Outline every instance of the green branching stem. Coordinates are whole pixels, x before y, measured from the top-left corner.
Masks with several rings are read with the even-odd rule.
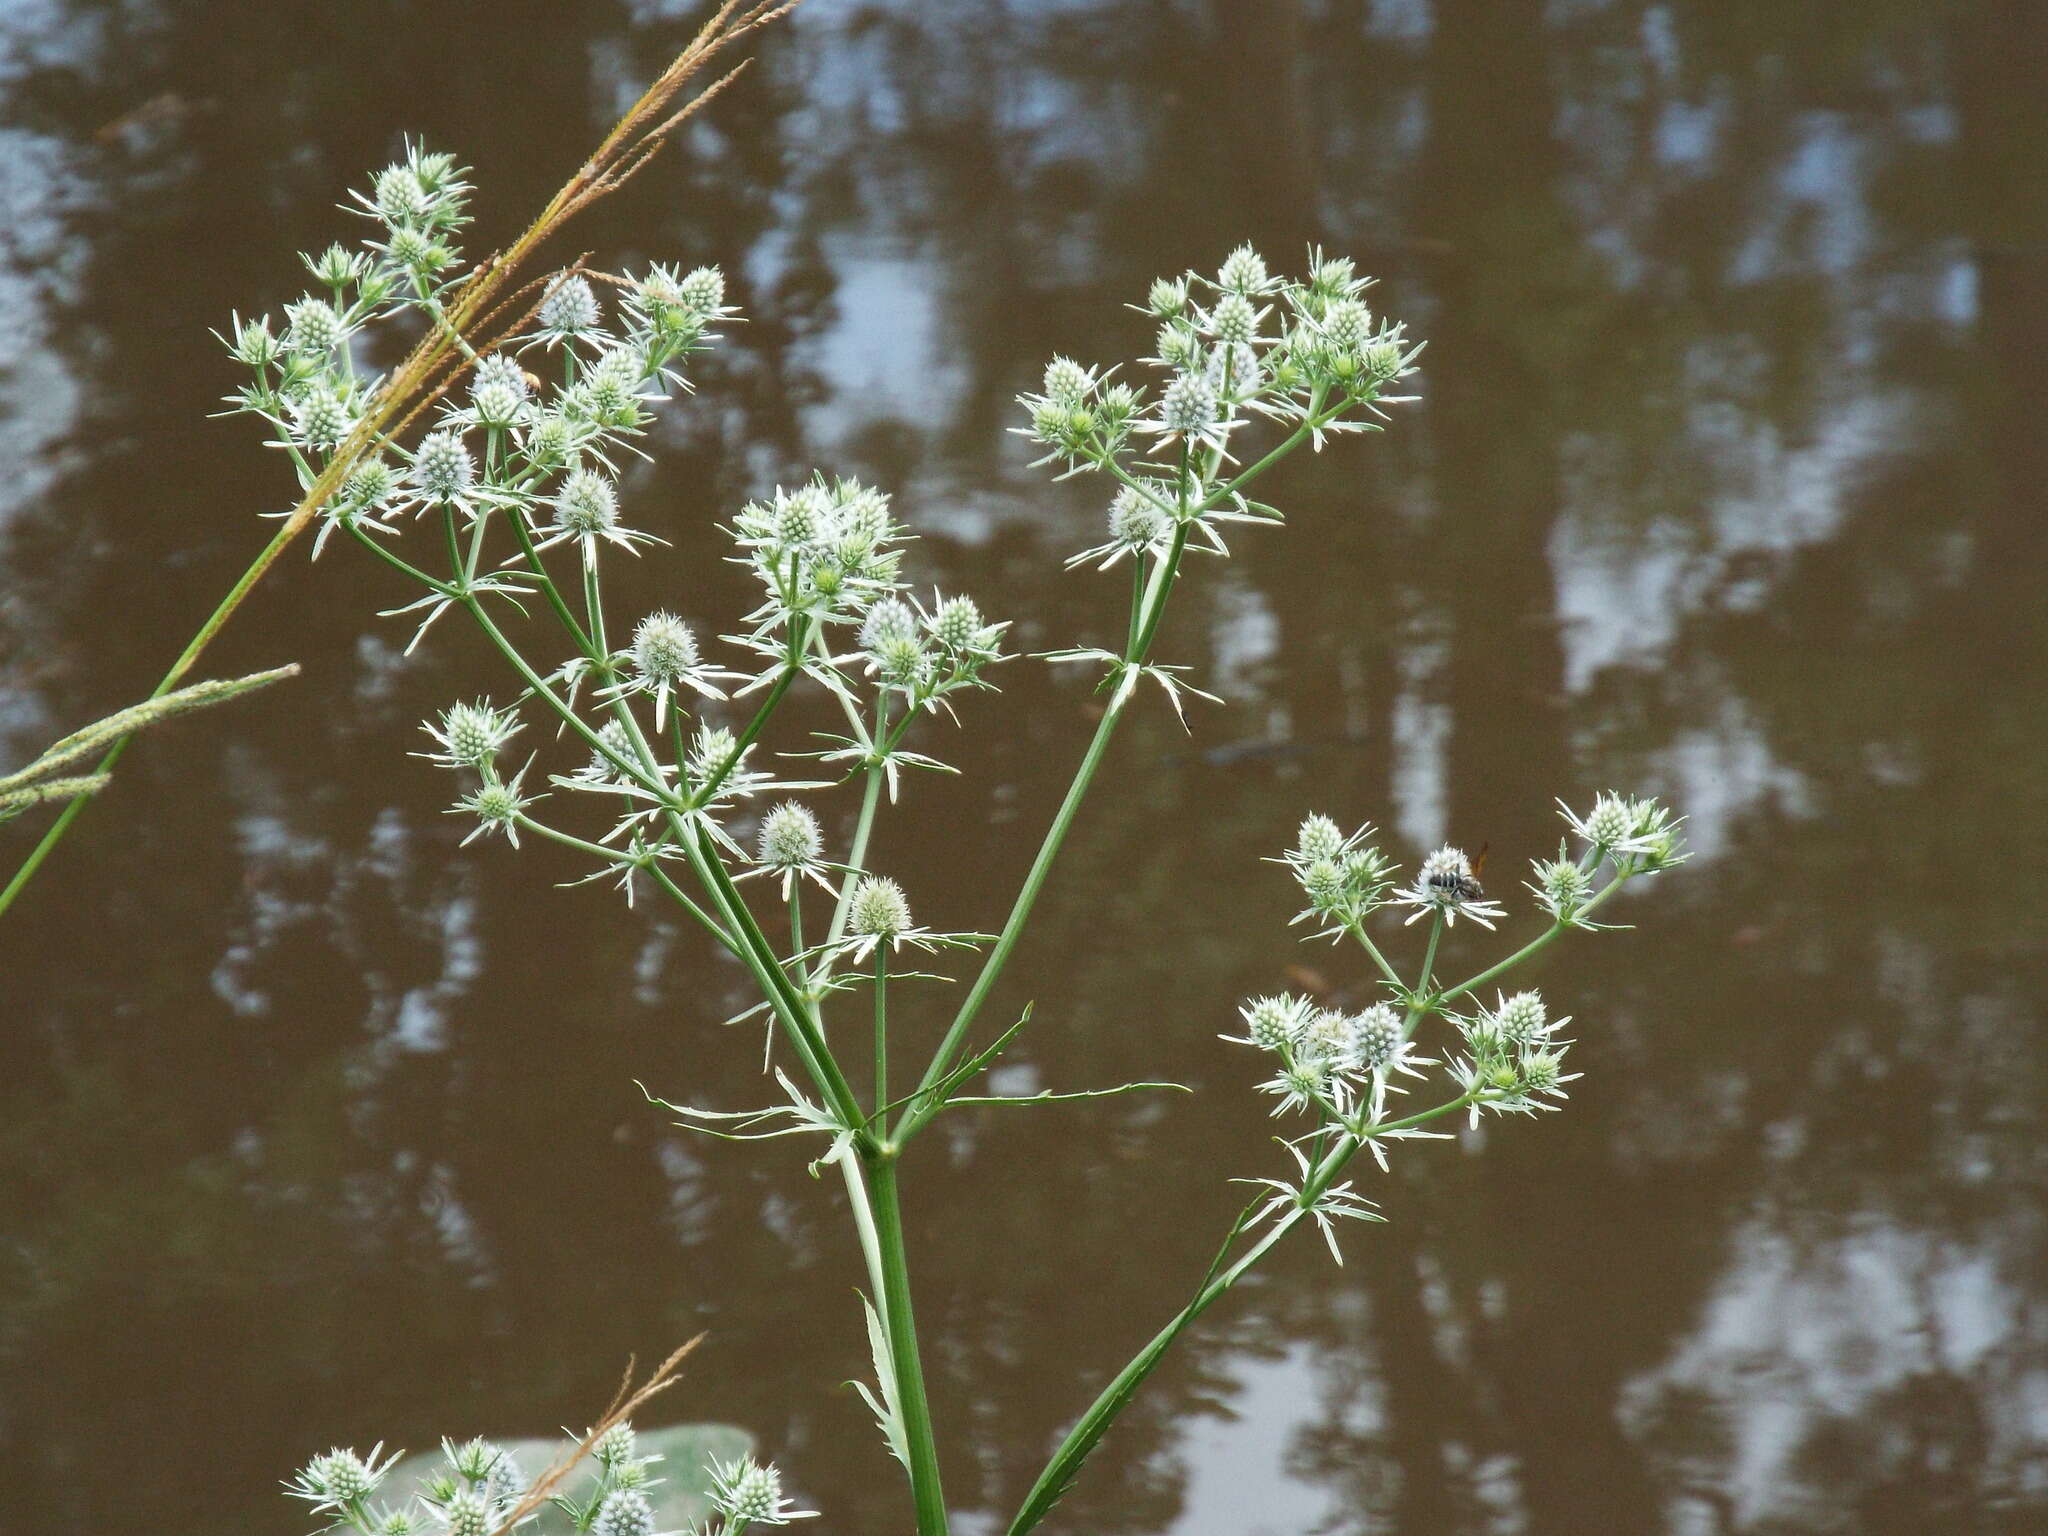
[[[977,1015],[1002,974],[1104,756],[1122,714],[1124,694],[1118,692],[1107,707],[1037,853],[995,943],[921,1079],[920,1091],[927,1091],[942,1078],[961,1049]],[[1137,592],[1124,668],[1144,665],[1158,634],[1196,517],[1232,500],[1248,484],[1301,445],[1343,410],[1345,405],[1326,410],[1319,392],[1301,424],[1287,437],[1235,477],[1189,503],[1187,469],[1183,459],[1182,505],[1174,509],[1177,525],[1172,543],[1154,564],[1146,584]],[[941,1108],[928,1094],[907,1111],[896,1133],[898,1141],[907,1139]],[[1108,457],[1100,465],[1136,490],[1152,495]]]
[[[1307,1217],[1349,1163],[1374,1137],[1414,1127],[1466,1108],[1490,1095],[1477,1090],[1413,1115],[1348,1132],[1313,1166],[1294,1204],[1274,1217],[1271,1225],[1245,1252],[1225,1267],[1214,1269],[1187,1304],[1146,1344],[1103,1390],[1063,1440],[1033,1486],[1008,1529],[1008,1536],[1023,1536],[1036,1527],[1071,1486],[1080,1466],[1181,1334]],[[1225,1245],[1239,1236],[1247,1221],[1241,1216]]]

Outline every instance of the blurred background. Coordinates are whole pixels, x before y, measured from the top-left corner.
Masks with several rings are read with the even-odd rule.
[[[1354,255],[1430,350],[1393,431],[1286,467],[1268,486],[1291,526],[1249,533],[1180,594],[1162,649],[1231,703],[1127,725],[996,1007],[1037,1006],[1011,1088],[1177,1076],[1197,1094],[945,1121],[911,1172],[909,1217],[951,1494],[970,1536],[1000,1528],[1063,1427],[1195,1282],[1239,1198],[1227,1178],[1276,1171],[1251,1055],[1216,1042],[1241,994],[1291,985],[1364,995],[1354,954],[1300,946],[1276,853],[1304,810],[1378,822],[1399,854],[1483,842],[1524,932],[1523,860],[1556,846],[1553,795],[1655,790],[1689,813],[1698,859],[1631,900],[1636,933],[1556,946],[1531,976],[1574,1016],[1582,1080],[1567,1113],[1417,1149],[1365,1183],[1391,1222],[1352,1233],[1344,1269],[1303,1240],[1207,1317],[1092,1463],[1057,1526],[1104,1533],[2022,1532],[2048,1525],[2048,1347],[2042,1199],[2048,720],[2040,598],[2048,523],[2048,7],[2022,0],[1800,6],[1708,0],[810,0],[719,105],[557,253],[724,264],[746,316],[626,485],[628,520],[675,543],[635,566],[619,598],[729,627],[749,597],[714,524],[814,465],[881,483],[920,533],[914,577],[977,594],[1029,650],[1120,636],[1125,581],[1059,567],[1101,536],[1102,488],[1029,470],[1012,400],[1056,350],[1101,363],[1146,351],[1145,284],[1253,239],[1290,271],[1310,241]],[[565,855],[457,842],[448,777],[409,756],[428,710],[502,685],[496,661],[451,623],[408,661],[387,575],[339,546],[313,567],[295,550],[207,660],[215,676],[297,659],[302,679],[146,741],[0,932],[0,1523],[11,1529],[291,1533],[307,1524],[276,1481],[329,1444],[543,1433],[590,1419],[626,1361],[710,1333],[668,1413],[743,1424],[839,1532],[900,1529],[906,1500],[850,1379],[869,1372],[841,1194],[791,1151],[683,1140],[632,1087],[733,1108],[761,1098],[754,1030],[720,1032],[746,980],[657,906],[629,912]],[[0,763],[146,690],[290,502],[289,474],[245,422],[206,418],[237,377],[207,328],[298,295],[297,251],[362,233],[334,204],[415,132],[476,166],[479,251],[506,240],[678,47],[703,7],[673,2],[8,0],[0,24]],[[937,926],[995,925],[1090,729],[1086,682],[1021,661],[934,748],[966,772],[916,783],[876,848]],[[0,833],[11,867],[42,823]],[[898,1029],[938,1028],[936,991]]]

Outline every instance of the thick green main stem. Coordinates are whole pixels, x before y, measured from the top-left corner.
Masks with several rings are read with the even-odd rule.
[[[916,1510],[918,1536],[947,1536],[948,1522],[934,1434],[916,1336],[894,1156],[884,1155],[867,1159],[871,1213],[881,1268],[883,1317],[896,1376]]]

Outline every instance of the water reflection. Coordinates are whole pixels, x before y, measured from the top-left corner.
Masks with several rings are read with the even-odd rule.
[[[920,573],[1024,615],[1026,647],[1101,637],[1117,621],[1117,583],[1058,575],[1057,557],[1097,538],[1097,492],[1028,470],[1007,403],[1048,354],[1141,351],[1143,321],[1118,310],[1156,271],[1214,259],[1238,237],[1357,250],[1431,345],[1421,407],[1368,449],[1292,467],[1275,493],[1295,519],[1189,593],[1168,647],[1233,696],[1232,710],[1132,729],[1003,1002],[1039,1005],[1019,1071],[1053,1087],[1178,1075],[1200,1096],[942,1126],[912,1208],[954,1499],[992,1528],[1065,1422],[1198,1273],[1265,1143],[1243,1059],[1211,1041],[1232,999],[1299,963],[1357,987],[1342,958],[1292,947],[1285,892],[1252,871],[1308,805],[1532,853],[1554,835],[1544,794],[1619,782],[1664,790],[1692,810],[1702,859],[1638,914],[1644,931],[1545,963],[1581,1020],[1589,1077],[1570,1115],[1398,1165],[1346,1270],[1305,1246],[1212,1315],[1090,1469],[1063,1520],[1099,1532],[2022,1530],[2048,1509],[2040,1136],[2048,826],[2039,815],[2043,449],[2032,416],[2048,348],[2048,216],[2038,186],[2048,22],[2022,2],[1799,11],[1682,3],[812,4],[711,120],[577,237],[600,250],[725,261],[750,314],[662,455],[626,487],[679,545],[621,592],[715,620],[743,596],[710,525],[743,497],[820,462],[888,484],[925,531]],[[492,673],[456,636],[401,661],[375,574],[336,559],[282,573],[219,666],[302,659],[308,679],[209,731],[153,741],[7,932],[0,1446],[23,1525],[294,1528],[269,1480],[332,1438],[540,1432],[588,1413],[626,1356],[711,1328],[688,1413],[746,1423],[844,1529],[888,1529],[898,1504],[865,1410],[834,1383],[865,1372],[843,1212],[794,1162],[683,1141],[637,1106],[632,1080],[737,1107],[760,1094],[742,976],[661,912],[551,886],[573,863],[455,845],[410,722]],[[137,690],[239,566],[282,482],[233,427],[196,419],[228,381],[203,327],[284,292],[286,248],[329,238],[333,193],[413,127],[474,157],[496,218],[510,221],[673,48],[690,5],[501,6],[478,73],[415,38],[447,18],[411,3],[152,8],[75,0],[0,14],[5,491],[0,491],[0,737],[8,752]],[[1089,701],[1074,681],[1016,666],[1003,729],[981,710],[880,856],[915,875],[919,910],[986,927],[1081,743]]]

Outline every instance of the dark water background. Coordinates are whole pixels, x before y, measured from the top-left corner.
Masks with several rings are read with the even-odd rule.
[[[1344,1270],[1303,1241],[1208,1318],[1092,1466],[1059,1526],[1087,1532],[2015,1532],[2048,1528],[2048,1313],[2043,1304],[2042,1104],[2048,787],[2042,595],[2048,521],[2048,6],[1448,0],[811,3],[707,122],[575,237],[613,262],[721,260],[749,316],[628,492],[635,521],[676,541],[620,592],[729,625],[744,596],[711,521],[814,464],[881,482],[923,532],[917,575],[981,594],[1036,649],[1112,633],[1125,585],[1058,567],[1099,535],[1100,491],[1025,469],[1010,400],[1055,349],[1102,361],[1147,349],[1124,300],[1249,235],[1280,260],[1318,239],[1384,277],[1378,304],[1430,339],[1419,403],[1388,436],[1291,466],[1271,487],[1293,521],[1183,590],[1164,647],[1232,698],[1181,733],[1155,706],[1125,732],[999,1004],[1037,1000],[1025,1076],[1061,1087],[1177,1075],[1198,1095],[952,1121],[912,1161],[910,1221],[952,1497],[979,1532],[1014,1505],[1058,1431],[1193,1282],[1235,1202],[1227,1177],[1274,1171],[1248,1057],[1214,1041],[1236,999],[1307,963],[1355,989],[1352,958],[1298,949],[1272,853],[1306,808],[1380,821],[1407,854],[1445,835],[1490,844],[1500,880],[1556,840],[1550,796],[1654,788],[1691,813],[1698,860],[1632,905],[1639,933],[1554,950],[1537,977],[1576,1017],[1584,1079],[1567,1114],[1417,1151],[1370,1184],[1392,1221],[1353,1235]],[[747,1425],[840,1532],[902,1529],[904,1497],[847,1379],[868,1371],[840,1191],[786,1153],[678,1140],[630,1084],[738,1107],[761,1095],[752,1036],[719,1032],[743,980],[664,913],[551,886],[574,862],[457,841],[442,775],[406,755],[429,708],[497,684],[495,662],[453,627],[404,663],[383,576],[343,552],[281,569],[213,655],[214,673],[298,659],[303,680],[140,750],[0,936],[0,1526],[10,1531],[296,1531],[274,1480],[326,1445],[581,1424],[625,1362],[710,1331],[675,1413]],[[244,423],[203,417],[234,377],[205,328],[297,294],[295,251],[356,230],[331,205],[414,130],[478,167],[481,246],[504,239],[680,42],[688,4],[15,3],[0,18],[0,761],[143,691],[256,546],[288,485]],[[1025,662],[944,748],[965,776],[921,785],[877,845],[934,921],[995,923],[1089,728],[1085,688]]]

